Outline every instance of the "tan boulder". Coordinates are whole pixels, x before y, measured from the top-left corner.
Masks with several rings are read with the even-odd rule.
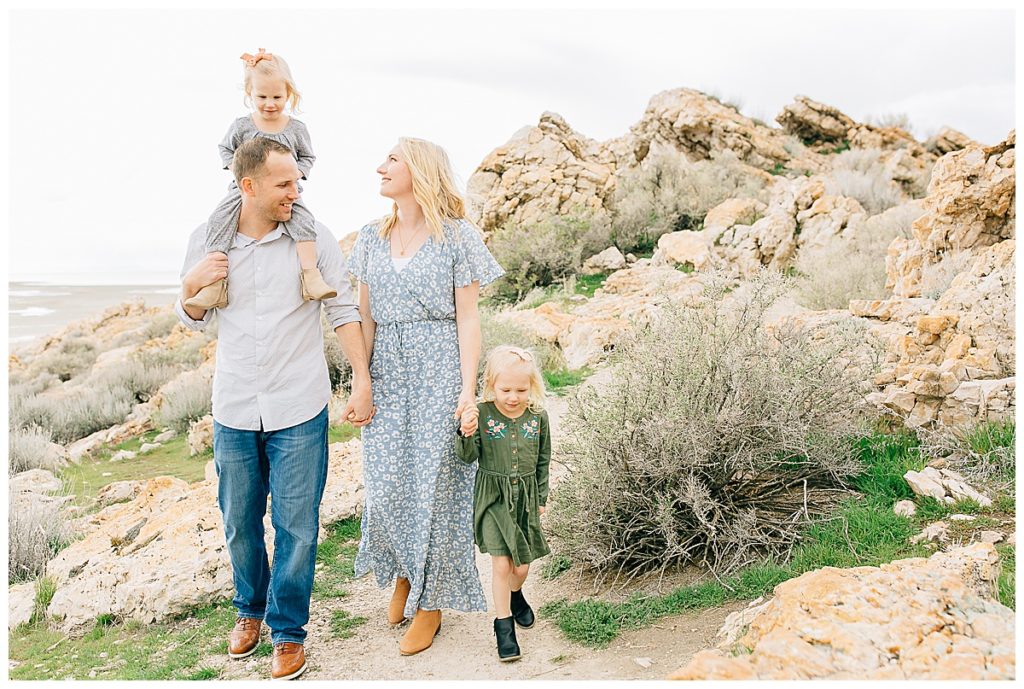
[[[145,482],[138,496],[131,501],[112,505],[87,518],[89,526],[83,539],[73,543],[46,564],[46,573],[57,581],[57,589],[47,612],[59,619],[66,630],[93,622],[97,615],[108,613],[150,624],[186,610],[229,597],[233,588],[231,568],[226,551],[221,515],[217,506],[216,474],[210,474],[206,480],[191,485],[173,477],[159,477]],[[362,505],[361,444],[358,439],[332,446],[326,487],[320,513],[322,525],[357,514]],[[273,549],[273,530],[269,515],[264,520],[269,551]]]
[[[195,456],[204,452],[213,447],[213,419],[212,415],[208,414],[203,417],[190,423],[188,432],[187,441],[190,456]]]
[[[704,232],[698,232],[685,230],[662,235],[658,241],[658,250],[656,255],[663,259],[679,265],[688,266],[699,271],[707,266],[711,257],[712,244]]]
[[[782,680],[805,679],[1012,679],[1014,675],[1014,612],[992,598],[999,572],[998,555],[991,544],[979,543],[930,557],[900,560],[877,567],[822,568],[777,585],[771,602],[750,622],[748,630],[736,643],[698,653],[688,664],[672,675],[671,679],[714,679],[737,678]]]
[[[617,247],[612,246],[599,253],[587,259],[583,264],[581,271],[582,275],[594,275],[602,273],[615,271],[626,267],[626,259]]]

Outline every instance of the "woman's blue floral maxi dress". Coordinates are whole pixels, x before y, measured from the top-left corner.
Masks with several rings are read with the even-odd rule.
[[[373,570],[379,586],[388,587],[397,575],[409,579],[411,586],[404,616],[413,617],[417,609],[487,610],[475,563],[473,532],[474,468],[456,459],[454,439],[459,422],[453,417],[462,385],[453,289],[479,281],[482,287],[505,273],[484,245],[480,232],[465,220],[446,222],[442,244],[430,237],[399,273],[391,261],[389,241],[380,237],[378,224],[364,226],[359,233],[349,261],[350,272],[369,287],[371,316],[377,324],[370,368],[376,416],[363,430],[365,499],[360,546],[354,567],[356,577]]]

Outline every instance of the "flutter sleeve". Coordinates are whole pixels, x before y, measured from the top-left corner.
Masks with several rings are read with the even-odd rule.
[[[243,136],[240,125],[240,120],[236,119],[232,123],[224,137],[218,146],[219,153],[222,160],[223,169],[230,169],[235,151],[242,142]]]
[[[541,432],[539,440],[538,456],[536,466],[536,477],[538,488],[538,501],[540,506],[545,506],[548,498],[549,490],[549,469],[551,454],[551,436],[549,418],[546,410],[541,412]]]
[[[481,287],[501,277],[505,272],[492,255],[484,243],[480,231],[468,221],[463,220],[458,223],[455,244],[454,287],[465,287],[478,280]]]
[[[366,225],[361,229],[353,246],[347,262],[349,272],[362,282],[366,282],[367,271],[369,252],[369,244],[372,240],[375,234],[377,229],[375,225]]]
[[[304,124],[296,120],[296,126],[295,148],[297,164],[304,179],[308,179],[309,174],[316,159],[313,150],[310,136],[308,130]]]

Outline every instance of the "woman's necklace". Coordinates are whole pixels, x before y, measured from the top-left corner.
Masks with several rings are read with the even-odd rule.
[[[423,227],[418,227],[409,238],[408,241],[402,241],[402,233],[400,230],[398,233],[398,239],[400,247],[400,256],[404,257],[406,253],[406,250],[409,245],[418,234]]]

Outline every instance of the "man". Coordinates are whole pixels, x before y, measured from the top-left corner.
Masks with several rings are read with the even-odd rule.
[[[304,648],[315,562],[320,504],[327,473],[327,406],[331,392],[320,320],[320,302],[303,300],[300,292],[299,265],[294,242],[280,225],[290,219],[292,205],[298,198],[299,170],[289,148],[260,136],[237,147],[232,170],[242,194],[239,228],[227,258],[204,254],[205,225],[192,232],[182,274],[182,293],[175,308],[182,322],[194,330],[204,329],[212,313],[183,305],[205,285],[228,275],[229,305],[219,310],[218,343],[213,391],[214,459],[219,482],[218,496],[233,573],[238,620],[229,638],[229,657],[244,658],[256,651],[263,621],[271,628],[273,679],[293,679],[306,669]],[[317,263],[325,279],[339,290],[336,297],[323,300],[327,319],[353,369],[352,394],[342,416],[358,427],[368,424],[373,414],[370,379],[357,308],[339,246],[328,230],[317,224]],[[275,549],[272,569],[268,564],[263,525],[269,492]]]

